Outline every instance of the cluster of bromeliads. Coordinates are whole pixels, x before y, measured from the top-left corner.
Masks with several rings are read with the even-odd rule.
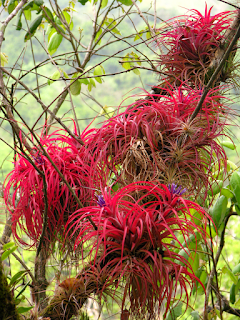
[[[191,235],[200,234],[202,243],[208,243],[206,226],[211,219],[199,203],[205,199],[216,177],[213,167],[222,172],[226,166],[226,154],[218,139],[227,133],[223,130],[229,122],[229,112],[223,92],[233,76],[236,45],[230,52],[222,68],[212,82],[205,99],[200,101],[206,87],[236,31],[239,20],[239,12],[224,12],[214,15],[206,8],[204,16],[194,9],[188,15],[169,20],[155,40],[162,53],[159,57],[162,75],[158,86],[149,94],[127,107],[125,111],[104,122],[100,128],[85,130],[77,140],[69,136],[62,130],[57,130],[49,135],[42,135],[38,146],[33,148],[31,156],[20,154],[16,157],[14,170],[8,175],[5,185],[5,199],[12,216],[12,228],[15,238],[25,246],[27,238],[31,240],[30,246],[38,245],[40,237],[44,237],[44,243],[63,243],[63,250],[73,243],[73,250],[78,252],[83,268],[76,278],[67,279],[58,286],[63,290],[54,297],[44,315],[54,319],[64,311],[66,320],[78,311],[90,295],[100,296],[109,295],[122,303],[122,318],[153,319],[162,311],[165,315],[174,301],[179,301],[183,296],[187,305],[192,288],[199,282],[191,267],[191,260],[179,254],[179,249],[184,249],[187,254],[193,257],[188,246],[188,240]],[[70,296],[74,296],[74,303],[77,307],[72,306]],[[179,234],[185,241],[183,245],[178,239]],[[57,174],[57,167],[62,175]]]

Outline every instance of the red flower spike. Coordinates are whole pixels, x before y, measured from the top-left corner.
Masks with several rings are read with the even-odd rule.
[[[189,292],[197,280],[188,261],[176,252],[177,246],[183,249],[190,256],[188,245],[184,246],[178,241],[176,233],[183,235],[186,244],[190,236],[197,232],[201,234],[202,241],[206,242],[206,224],[209,217],[203,209],[197,204],[184,198],[177,193],[173,193],[164,185],[158,185],[142,181],[128,185],[112,195],[106,190],[101,194],[105,202],[104,205],[91,206],[80,209],[70,216],[66,229],[66,237],[77,235],[75,248],[82,247],[84,257],[84,249],[90,242],[89,258],[94,266],[98,266],[102,273],[107,276],[106,283],[100,291],[100,295],[111,284],[115,284],[116,290],[121,284],[124,288],[122,309],[125,309],[125,303],[130,299],[130,308],[131,314],[142,319],[147,313],[150,318],[154,318],[156,303],[160,306],[166,298],[166,312],[175,296],[177,288],[180,288],[180,296],[186,296],[186,304],[188,304]],[[97,227],[96,231],[85,217],[91,217]],[[199,213],[199,219],[194,218],[192,213],[195,209]],[[138,200],[133,199],[132,194],[141,194]],[[200,220],[203,226],[198,225]]]
[[[4,197],[7,206],[12,216],[12,228],[14,236],[20,244],[28,245],[19,232],[20,230],[28,236],[32,241],[32,245],[37,243],[42,232],[44,207],[44,189],[43,180],[41,176],[30,162],[22,156],[18,155],[15,161],[15,167],[13,171],[9,173],[5,181]],[[64,176],[83,204],[91,204],[91,199],[93,201],[96,184],[98,188],[101,180],[99,175],[99,180],[94,182],[91,178],[92,168],[89,161],[90,157],[85,147],[80,145],[72,138],[66,136],[58,130],[47,136],[40,137],[40,142],[52,160]],[[61,235],[63,227],[67,220],[69,215],[78,208],[78,204],[49,161],[37,148],[32,158],[37,167],[44,173],[47,185],[48,217],[48,221],[45,239],[52,242],[56,239],[61,240]],[[96,177],[96,167],[94,171]]]
[[[207,73],[212,61],[215,57],[215,53],[220,47],[224,38],[225,32],[230,28],[235,12],[227,11],[215,15],[211,15],[212,7],[208,10],[206,4],[204,16],[199,11],[194,9],[190,10],[190,14],[176,17],[166,22],[166,31],[160,29],[160,34],[157,40],[158,45],[165,53],[167,48],[168,52],[159,57],[159,63],[162,67],[162,71],[170,77],[177,80],[186,81],[193,84],[201,83],[202,85],[208,81],[210,77]]]

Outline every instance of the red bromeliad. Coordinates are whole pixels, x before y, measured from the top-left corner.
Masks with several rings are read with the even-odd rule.
[[[174,182],[188,188],[189,192],[200,193],[203,189],[208,189],[212,177],[211,168],[213,162],[219,162],[220,171],[220,159],[224,168],[226,168],[226,154],[221,145],[217,142],[217,138],[223,135],[227,120],[225,115],[229,108],[220,102],[221,96],[218,89],[210,90],[197,117],[191,123],[189,120],[201,97],[201,90],[196,90],[183,86],[176,89],[170,87],[164,91],[168,94],[160,95],[148,95],[147,99],[142,99],[129,106],[124,112],[106,121],[96,132],[89,142],[88,147],[94,155],[95,165],[104,167],[103,171],[110,170],[123,185],[137,181],[148,181],[157,180],[161,183],[168,184]]]
[[[218,49],[221,48],[222,43],[225,39],[224,36],[229,29],[233,20],[234,12],[230,11],[219,13],[215,15],[211,15],[212,7],[208,10],[206,5],[204,16],[197,10],[194,9],[190,10],[191,15],[187,15],[176,17],[166,22],[166,30],[159,30],[160,34],[157,39],[158,45],[162,49],[163,53],[159,58],[159,63],[162,67],[162,71],[173,81],[186,81],[190,84],[196,85],[205,85],[211,76],[211,64]]]
[[[33,244],[37,243],[42,232],[45,201],[49,202],[48,203],[47,219],[48,217],[47,228],[45,235],[45,239],[52,241],[55,239],[61,239],[61,231],[68,218],[68,216],[79,207],[71,192],[62,180],[51,163],[40,149],[34,148],[31,157],[33,162],[45,176],[47,187],[47,199],[44,198],[44,187],[43,178],[25,156],[20,154],[16,157],[14,170],[10,172],[5,181],[5,188],[4,195],[6,204],[12,215],[12,228],[15,238],[21,243],[25,245],[27,244],[18,232],[21,230],[31,239]],[[91,178],[91,167],[89,163],[90,157],[84,146],[80,145],[78,141],[66,136],[58,130],[47,136],[40,137],[40,142],[43,147],[59,170],[75,192],[83,205],[90,204],[94,193],[94,184]]]
[[[90,266],[99,267],[100,272],[107,276],[105,283],[100,289],[100,294],[110,286],[115,287],[115,292],[119,287],[123,287],[122,309],[125,309],[126,305],[130,300],[130,311],[132,315],[140,319],[148,315],[148,319],[154,318],[159,311],[156,307],[161,305],[166,298],[166,313],[169,308],[170,303],[177,293],[177,288],[180,289],[180,299],[184,294],[186,304],[188,304],[189,292],[197,280],[187,259],[177,253],[176,248],[182,248],[189,257],[190,252],[187,244],[190,236],[200,232],[203,242],[206,242],[206,222],[209,217],[201,207],[192,201],[183,198],[182,194],[186,191],[175,185],[169,186],[143,182],[131,184],[112,194],[106,189],[98,198],[97,205],[80,209],[70,216],[66,229],[67,237],[77,235],[75,245],[76,249],[79,245],[83,248],[83,258],[85,254],[84,248],[89,251]],[[181,234],[186,241],[183,247],[176,236]],[[97,227],[96,231],[86,218],[90,216]],[[133,197],[135,193],[142,194],[137,201]],[[198,218],[194,217],[192,212],[198,212]]]

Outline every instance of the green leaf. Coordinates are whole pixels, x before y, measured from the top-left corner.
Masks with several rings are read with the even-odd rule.
[[[27,9],[29,10],[25,10],[23,11],[24,13],[25,18],[30,21],[31,19],[31,9]]]
[[[16,30],[18,30],[18,31],[22,29],[22,24],[21,20],[22,16],[22,11],[20,11],[18,15],[18,20]]]
[[[112,33],[113,31],[113,33],[121,35],[120,31],[116,28],[113,27],[116,25],[116,21],[112,18],[106,18],[104,22],[104,23],[110,31],[110,28]]]
[[[22,279],[24,275],[28,273],[27,272],[26,270],[24,270],[17,272],[11,279],[9,285],[10,287],[18,281]]]
[[[35,1],[31,1],[27,3],[27,4],[23,6],[23,10],[28,10],[29,8],[33,8],[34,2]]]
[[[96,87],[96,86],[95,82],[93,78],[89,78],[89,80],[90,84],[94,87]]]
[[[226,266],[225,265],[222,269],[222,273],[227,274],[228,274],[230,278],[236,286],[236,283],[237,285],[238,280],[237,278],[230,269]]]
[[[117,0],[124,5],[129,6],[131,6],[133,4],[131,0]]]
[[[236,146],[230,141],[223,141],[219,143],[221,144],[221,145],[228,148],[232,150],[235,150],[236,148]]]
[[[103,106],[100,112],[100,115],[105,115],[107,119],[111,118],[113,115],[115,111],[114,108],[113,108],[109,106],[105,105],[106,106]],[[112,189],[114,190],[113,187]]]
[[[227,188],[222,188],[220,194],[225,196],[226,198],[230,199],[234,197],[234,195],[232,191]]]
[[[73,84],[70,85],[70,91],[72,95],[79,95],[81,91],[81,84],[79,80],[76,80],[74,83],[73,80],[72,80],[69,82]]]
[[[221,319],[221,315],[219,310],[216,308],[214,310],[219,319]]]
[[[218,197],[218,198],[214,204],[212,210],[211,214],[213,221],[218,229],[222,223],[225,217],[227,206],[228,201],[226,197],[222,195],[223,196]]]
[[[190,253],[188,249],[187,248],[185,249],[181,249],[178,254],[179,255],[186,259],[187,261],[189,258]],[[178,262],[182,265],[185,265],[185,262]]]
[[[112,190],[115,192],[118,191],[120,187],[119,184],[120,183],[116,183],[112,186]]]
[[[233,305],[235,303],[236,299],[236,284],[233,283],[230,289],[230,301]]]
[[[3,250],[6,250],[14,246],[16,244],[13,242],[9,242],[3,245]]]
[[[26,33],[24,40],[25,41],[29,40],[34,34],[36,31],[38,27],[41,23],[42,21],[43,15],[41,15],[37,17],[32,23],[29,28],[29,32]]]
[[[210,190],[207,191],[208,195],[212,195],[210,196],[218,194],[221,190],[223,185],[223,181],[221,180],[216,180],[212,185]]]
[[[20,291],[17,295],[16,298],[17,299],[26,289],[31,281],[29,280]]]
[[[131,69],[131,66],[130,62],[124,62],[123,64],[122,62],[122,67],[127,70]]]
[[[98,39],[102,33],[102,29],[100,29],[97,33],[95,37],[95,41],[96,43]],[[98,45],[100,45],[101,41],[100,42],[99,40]]]
[[[240,306],[240,298],[235,302],[234,307],[237,308]]]
[[[36,5],[40,7],[42,4],[43,6],[44,1],[42,0],[34,0],[34,2]]]
[[[182,315],[182,308],[183,304],[182,302],[178,302],[178,304],[169,310],[167,315],[166,320],[175,320],[180,316]]]
[[[94,78],[97,82],[101,84],[102,82],[102,81],[101,77],[97,77],[95,78]]]
[[[233,172],[230,178],[230,185],[234,193],[238,204],[240,205],[240,177],[239,173],[235,171],[236,172]]]
[[[65,78],[69,78],[68,74],[64,71],[63,70],[63,74]]]
[[[27,312],[33,308],[35,307],[31,306],[29,307],[18,307],[17,309],[17,313],[22,314],[22,313],[26,313]]]
[[[137,34],[136,35],[134,39],[134,41],[135,41],[141,38],[143,34],[144,30],[142,30]]]
[[[190,245],[190,247],[192,250],[195,246],[196,248],[196,241],[199,241],[201,238],[201,236],[199,232],[196,233],[191,235],[190,234],[189,238],[185,239],[187,240],[183,242],[182,245],[184,247],[189,247],[189,244],[193,243],[194,245],[192,248]]]
[[[83,5],[84,5],[90,0],[79,0],[77,1]]]
[[[133,71],[136,75],[140,76],[140,72],[139,69],[133,69]]]
[[[54,21],[54,18],[52,13],[48,7],[44,6],[43,9],[44,7],[43,14],[43,15],[48,22],[53,21]]]
[[[151,32],[149,31],[147,31],[146,34],[146,39],[148,40],[152,38]]]
[[[96,75],[103,75],[103,73],[102,69],[100,65],[99,65],[95,67],[94,72],[93,74]]]
[[[15,251],[18,247],[19,246],[14,246],[12,249],[8,250],[7,250],[4,252],[3,253],[1,257],[1,259],[2,261],[6,259],[6,257],[7,259],[9,255]]]
[[[8,12],[9,14],[14,10],[18,3],[16,0],[10,0],[9,4],[8,5]]]
[[[53,34],[57,32],[56,29],[51,26],[49,26],[51,27],[47,29],[46,33],[48,36],[48,44]]]
[[[95,67],[94,70],[93,74],[96,75],[103,75],[103,71],[100,65],[99,65]],[[94,78],[97,82],[102,83],[102,81],[101,77],[98,77]]]
[[[60,70],[55,71],[50,77],[52,79],[48,79],[48,85],[49,85],[55,81],[53,80],[58,80],[60,78],[61,74],[59,71]]]
[[[136,53],[132,52],[131,54],[134,58],[134,60],[136,60],[138,65],[141,65],[141,62],[137,60],[140,60],[140,58]]]
[[[235,170],[237,169],[237,165],[231,161],[229,160],[227,160],[227,163],[230,169]]]
[[[8,56],[4,53],[0,52],[0,65],[3,66],[8,63]]]
[[[199,278],[202,284],[203,284],[203,285],[205,289],[208,281],[208,275],[205,269],[203,269],[201,273],[200,278]],[[202,286],[202,285],[199,285],[197,289],[197,292],[200,294],[205,294],[205,292]]]
[[[234,275],[237,275],[235,274],[240,275],[240,263],[234,267],[232,271]]]
[[[52,35],[48,44],[48,50],[50,55],[53,55],[55,53],[62,41],[62,35],[57,33],[53,33],[53,35]]]
[[[89,80],[85,78],[86,79],[81,79],[80,77],[79,82],[84,84],[85,85],[89,85]]]
[[[102,0],[101,7],[101,9],[105,8],[107,6],[108,2],[108,0]]]
[[[190,314],[191,318],[192,316],[191,320],[199,320],[200,318],[199,312],[197,311],[192,311]]]
[[[199,263],[200,259],[199,258],[199,254],[194,252],[191,252],[190,258],[192,270],[195,272],[197,271],[199,267]]]
[[[95,82],[93,78],[89,78],[88,91],[90,91],[91,93],[92,87],[96,87],[96,86]]]
[[[63,14],[65,18],[68,25],[69,25],[69,29],[72,30],[73,28],[73,21],[71,21],[71,17],[69,13],[65,11],[63,11]]]

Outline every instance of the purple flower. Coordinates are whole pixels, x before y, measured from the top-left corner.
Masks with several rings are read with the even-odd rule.
[[[97,202],[100,207],[105,207],[106,205],[106,203],[104,199],[103,195],[99,195],[98,197],[97,195]]]
[[[178,186],[174,183],[170,184],[169,183],[168,188],[173,197],[174,194],[175,196],[175,194],[180,196],[188,190],[185,188],[182,189],[182,186]]]
[[[40,156],[42,155],[38,155],[35,157],[36,156],[32,156],[37,164],[42,165],[44,164],[44,159]]]

